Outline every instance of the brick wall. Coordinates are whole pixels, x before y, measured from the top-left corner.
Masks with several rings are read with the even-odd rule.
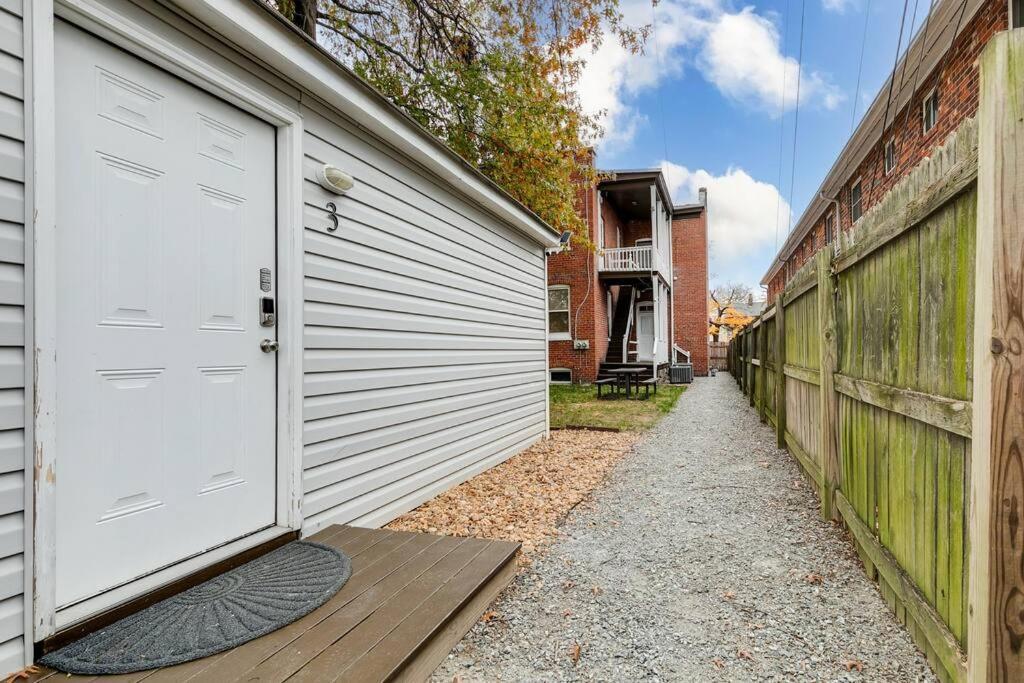
[[[708,371],[708,255],[707,210],[689,214],[684,214],[673,218],[672,226],[673,234],[672,256],[673,262],[673,342],[684,349],[690,351],[695,374],[703,377]]]
[[[935,72],[920,80],[917,91],[906,107],[895,115],[890,113],[887,137],[873,147],[855,172],[846,179],[838,197],[841,230],[849,230],[852,226],[850,193],[857,180],[861,180],[863,193],[862,206],[865,211],[876,203],[903,177],[947,138],[965,119],[974,115],[978,109],[979,88],[977,60],[983,48],[994,34],[1009,28],[1008,7],[1006,0],[989,0],[967,25]],[[774,300],[789,278],[825,244],[825,220],[828,213],[834,211],[834,203],[817,221],[769,284],[768,301]],[[936,125],[924,134],[921,115],[923,101],[936,87],[939,94],[939,113]],[[895,168],[886,175],[883,160],[883,144],[890,139],[894,139],[897,156]]]
[[[596,255],[583,244],[577,244],[566,251],[549,256],[547,261],[548,285],[568,285],[570,289],[570,332],[573,338],[590,340],[590,349],[585,351],[573,350],[573,340],[549,341],[549,368],[571,368],[574,382],[593,382],[596,378],[599,361],[604,357],[607,346],[607,327],[605,298],[598,281]],[[596,242],[596,191],[592,188],[581,187],[578,191],[576,201],[578,209],[586,220],[589,239]]]

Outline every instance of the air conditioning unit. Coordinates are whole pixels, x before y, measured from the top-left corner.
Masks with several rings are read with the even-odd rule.
[[[687,384],[693,382],[693,366],[689,363],[684,363],[682,364],[675,364],[670,366],[670,382],[673,384]]]

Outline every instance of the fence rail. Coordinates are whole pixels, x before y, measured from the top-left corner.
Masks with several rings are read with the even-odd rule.
[[[997,36],[983,54],[981,110],[864,216],[855,228],[801,269],[769,309],[729,344],[728,367],[762,420],[775,426],[778,446],[788,448],[819,492],[823,516],[840,520],[851,530],[867,572],[944,680],[1024,680],[1024,526],[1020,521],[1024,499],[1024,406],[1019,393],[1024,380],[1024,329],[1019,322],[1024,314],[1024,177],[1017,176],[1024,162],[1024,34],[1019,30]]]

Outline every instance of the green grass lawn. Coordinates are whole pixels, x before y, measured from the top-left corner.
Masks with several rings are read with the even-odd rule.
[[[660,385],[656,395],[652,394],[648,400],[626,399],[622,397],[596,399],[596,386],[564,385],[550,385],[551,427],[575,426],[580,427],[600,427],[615,428],[626,431],[642,431],[648,429],[672,409],[685,387],[673,385]]]

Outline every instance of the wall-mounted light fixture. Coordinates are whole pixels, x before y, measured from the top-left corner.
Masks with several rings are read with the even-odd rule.
[[[325,189],[335,194],[342,195],[349,191],[354,185],[354,178],[340,169],[329,164],[326,164],[317,169],[316,174],[317,182]]]
[[[545,255],[555,254],[559,253],[567,248],[571,240],[572,232],[570,231],[565,231],[561,233],[558,246],[545,249]]]

